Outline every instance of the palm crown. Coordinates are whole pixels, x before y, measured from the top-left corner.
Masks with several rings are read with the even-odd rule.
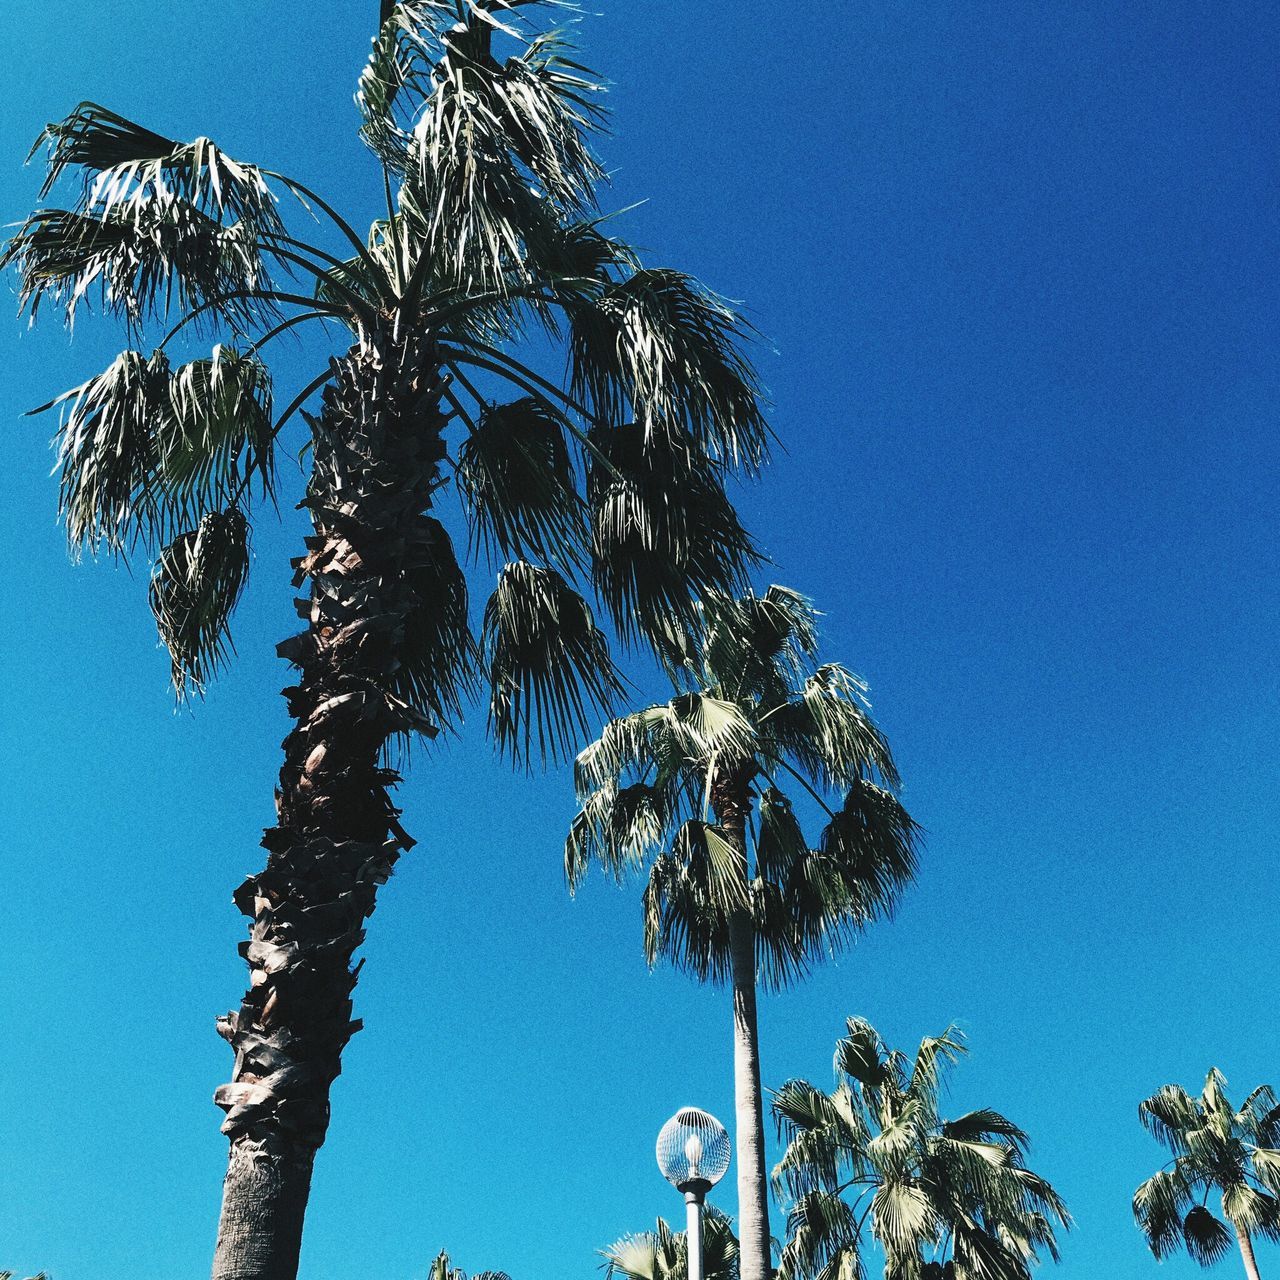
[[[34,318],[45,302],[64,305],[69,319],[93,299],[135,333],[168,315],[168,330],[154,351],[130,350],[58,401],[60,504],[74,546],[124,553],[139,545],[157,552],[150,598],[180,691],[199,690],[228,651],[228,621],[248,572],[251,507],[274,490],[276,445],[285,423],[302,411],[314,435],[333,439],[360,400],[380,402],[374,441],[344,439],[347,450],[397,439],[400,470],[420,507],[431,507],[453,479],[474,554],[504,565],[476,642],[468,625],[465,581],[446,528],[427,516],[405,558],[404,648],[384,695],[403,729],[429,732],[456,717],[478,669],[489,677],[493,729],[511,751],[563,749],[619,684],[580,588],[589,583],[629,637],[650,636],[688,614],[690,594],[733,586],[753,552],[724,491],[726,472],[762,462],[767,440],[753,377],[737,346],[746,329],[727,305],[677,271],[645,268],[594,210],[602,170],[588,144],[604,123],[598,80],[575,60],[563,34],[534,31],[525,19],[538,0],[407,0],[389,9],[358,87],[361,133],[383,168],[388,212],[361,237],[326,200],[287,176],[233,159],[206,138],[180,143],[89,102],[44,132],[50,159],[42,197],[65,190],[70,204],[38,208],[13,236],[3,260],[20,268],[22,302]],[[336,321],[356,346],[323,369],[279,412],[264,354],[276,335],[309,321]],[[546,379],[507,351],[532,325],[565,345],[569,366],[563,385]],[[333,244],[304,239],[284,217],[287,199],[319,218]],[[209,354],[183,361],[175,350],[201,329],[220,339]],[[322,412],[313,418],[302,408],[323,389]],[[299,563],[300,582],[316,567],[314,557]],[[315,469],[335,468],[317,448]],[[489,398],[502,385],[515,398]]]
[[[1024,1280],[1041,1249],[1057,1259],[1054,1224],[1068,1224],[1066,1209],[1049,1183],[1026,1167],[1027,1136],[999,1112],[983,1108],[947,1121],[940,1114],[938,1097],[943,1075],[966,1051],[955,1029],[922,1041],[914,1059],[886,1047],[874,1029],[862,1019],[851,1019],[836,1051],[837,1088],[829,1094],[802,1080],[789,1080],[776,1094],[772,1110],[787,1146],[773,1176],[793,1199],[780,1275],[786,1280],[860,1280],[866,1273],[865,1226],[884,1251],[886,1280]]]
[[[1132,1201],[1135,1217],[1157,1259],[1183,1247],[1198,1262],[1207,1266],[1224,1256],[1235,1234],[1251,1274],[1255,1274],[1250,1241],[1257,1236],[1280,1241],[1280,1107],[1270,1086],[1262,1085],[1251,1092],[1238,1110],[1228,1101],[1225,1079],[1217,1069],[1211,1069],[1198,1099],[1177,1085],[1165,1085],[1140,1105],[1139,1114],[1144,1127],[1173,1155],[1169,1164],[1139,1186]],[[1234,1232],[1207,1206],[1210,1195],[1218,1196],[1222,1212]]]
[[[887,742],[868,716],[862,681],[837,664],[816,665],[816,614],[811,604],[793,591],[773,585],[764,595],[705,597],[696,623],[668,648],[689,689],[667,702],[615,720],[575,761],[581,807],[566,843],[565,862],[570,886],[577,886],[593,860],[620,878],[654,853],[644,900],[645,944],[650,961],[664,954],[702,978],[724,979],[730,964],[730,917],[746,911],[754,928],[760,975],[767,983],[784,984],[879,913],[888,910],[916,867],[917,827],[892,792],[899,779]],[[815,848],[810,847],[782,783],[795,782],[827,818]],[[760,785],[750,840],[739,850],[727,826],[746,818],[743,808],[757,779]]]
[[[658,1218],[655,1231],[637,1233],[620,1239],[601,1251],[605,1261],[605,1280],[684,1280],[688,1275],[688,1255],[687,1232],[674,1232],[664,1219]],[[711,1206],[703,1213],[702,1264],[705,1280],[738,1280],[739,1245],[728,1216]]]

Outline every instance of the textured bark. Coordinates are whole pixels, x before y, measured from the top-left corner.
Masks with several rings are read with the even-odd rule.
[[[765,1158],[763,1110],[756,997],[755,931],[748,911],[739,909],[730,915],[729,932],[734,1038],[735,1114],[741,1280],[769,1280],[772,1275],[768,1210],[768,1187]],[[723,780],[713,787],[713,802],[720,825],[740,856],[744,883],[749,882],[746,846],[746,822],[750,780],[740,775]]]
[[[398,345],[375,335],[337,361],[313,429],[313,469],[306,499],[315,531],[296,566],[296,585],[310,581],[310,595],[297,603],[308,627],[277,650],[300,670],[297,684],[284,691],[295,726],[286,738],[276,802],[278,824],[265,832],[266,866],[237,889],[234,902],[252,922],[241,951],[249,967],[249,986],[239,1010],[219,1019],[219,1031],[236,1052],[232,1081],[216,1091],[231,1149],[213,1271],[214,1280],[293,1280],[313,1160],[327,1133],[330,1085],[339,1073],[342,1049],[356,1029],[351,998],[359,966],[351,963],[377,895],[409,841],[388,793],[399,778],[382,764],[382,749],[393,734],[435,731],[423,714],[392,694],[408,621],[432,605],[418,595],[441,556],[439,525],[426,515],[443,450],[437,361],[427,345]]]
[[[1252,1243],[1249,1234],[1238,1225],[1233,1224],[1237,1238],[1246,1274],[1249,1280],[1260,1280]]]

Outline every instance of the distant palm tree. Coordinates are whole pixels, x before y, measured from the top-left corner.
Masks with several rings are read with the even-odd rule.
[[[199,692],[231,648],[227,624],[247,578],[252,504],[273,495],[281,431],[299,412],[308,424],[306,509],[315,527],[295,565],[305,629],[278,648],[299,672],[286,694],[291,719],[264,868],[233,895],[250,923],[248,993],[219,1029],[235,1051],[234,1079],[216,1092],[231,1146],[214,1274],[217,1280],[294,1276],[314,1156],[328,1129],[330,1088],[352,1032],[353,957],[379,888],[411,841],[399,823],[386,748],[455,725],[476,684],[487,687],[490,725],[503,749],[523,759],[572,753],[620,683],[583,592],[593,590],[629,638],[662,635],[688,618],[694,593],[735,589],[754,553],[725,493],[727,474],[762,462],[767,436],[736,313],[678,271],[643,268],[629,246],[606,233],[593,201],[603,172],[588,143],[603,122],[596,81],[562,37],[526,26],[538,0],[405,0],[389,9],[360,82],[361,134],[374,153],[387,214],[360,236],[329,202],[294,179],[231,158],[206,138],[181,143],[88,102],[44,132],[50,160],[42,199],[63,190],[67,207],[40,206],[18,229],[2,259],[20,270],[22,302],[33,318],[45,304],[63,304],[69,319],[94,298],[135,337],[168,314],[171,322],[155,350],[129,350],[59,401],[60,508],[75,548],[157,551],[149,597],[180,693]],[[337,351],[279,412],[262,352],[279,334],[312,321],[336,325]],[[454,537],[434,514],[451,484],[460,497],[470,551],[501,567],[476,639]],[[549,381],[507,350],[532,327],[568,347],[567,386]],[[175,352],[202,328],[221,339],[211,353],[181,362]],[[289,196],[321,220],[294,228],[282,215]]]
[[[1271,1086],[1262,1085],[1251,1092],[1237,1111],[1226,1097],[1224,1076],[1215,1068],[1209,1071],[1201,1096],[1193,1099],[1180,1085],[1165,1085],[1139,1106],[1139,1116],[1145,1128],[1174,1155],[1169,1164],[1139,1186],[1133,1198],[1134,1216],[1158,1260],[1182,1247],[1202,1266],[1213,1264],[1229,1250],[1233,1233],[1249,1280],[1260,1280],[1252,1242],[1257,1236],[1280,1241],[1280,1110]],[[1207,1207],[1210,1194],[1219,1196],[1222,1214],[1231,1229]]]
[[[673,1232],[664,1219],[658,1218],[655,1231],[626,1236],[601,1251],[605,1259],[606,1280],[688,1280],[687,1232]],[[705,1280],[739,1280],[739,1245],[729,1218],[719,1210],[709,1206],[703,1213],[703,1264]]]
[[[433,1261],[429,1269],[426,1280],[511,1280],[507,1273],[500,1271],[485,1271],[469,1277],[467,1273],[458,1268],[454,1267],[447,1251],[442,1250]]]
[[[582,806],[566,842],[566,874],[573,890],[594,860],[619,878],[651,858],[644,900],[644,943],[650,964],[663,955],[701,980],[729,981],[733,1000],[739,1214],[743,1280],[767,1280],[771,1267],[756,1001],[756,983],[784,987],[890,907],[914,871],[917,827],[892,792],[899,779],[887,743],[867,714],[861,682],[838,664],[816,665],[815,610],[794,591],[773,586],[762,596],[705,595],[697,624],[672,635],[666,657],[690,689],[667,702],[615,720],[576,760],[576,782]],[[793,780],[827,817],[816,848],[810,847],[782,784]]]
[[[837,1088],[829,1094],[802,1080],[788,1081],[776,1094],[772,1109],[787,1147],[773,1177],[793,1198],[780,1274],[786,1280],[861,1280],[867,1273],[865,1227],[884,1252],[886,1280],[1027,1280],[1041,1249],[1057,1261],[1055,1226],[1069,1226],[1067,1210],[1050,1184],[1026,1167],[1027,1135],[1000,1113],[984,1108],[947,1121],[939,1114],[938,1097],[943,1073],[966,1052],[957,1031],[922,1040],[913,1062],[899,1051],[889,1051],[869,1023],[851,1018],[836,1051]]]

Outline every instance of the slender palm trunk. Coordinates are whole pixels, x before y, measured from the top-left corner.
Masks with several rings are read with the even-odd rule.
[[[219,1031],[235,1050],[234,1076],[214,1094],[231,1146],[213,1271],[214,1280],[294,1280],[314,1157],[327,1133],[330,1085],[339,1073],[342,1049],[360,1024],[352,1019],[353,954],[364,938],[364,924],[401,851],[411,846],[388,794],[399,778],[382,764],[382,748],[393,734],[426,728],[419,714],[388,695],[409,617],[424,604],[414,591],[415,569],[432,562],[432,541],[443,534],[426,513],[442,452],[439,376],[429,348],[393,344],[374,336],[337,361],[314,430],[313,471],[306,500],[315,530],[297,567],[296,583],[311,582],[309,598],[297,602],[308,628],[278,648],[299,670],[298,683],[284,691],[295,726],[286,738],[277,799],[277,824],[265,832],[266,866],[236,890],[235,903],[252,922],[242,952],[251,978],[239,1011],[219,1019]]]
[[[1246,1274],[1249,1280],[1260,1280],[1252,1243],[1248,1232],[1237,1224],[1233,1224],[1237,1238]]]
[[[772,1272],[768,1212],[768,1186],[765,1159],[763,1111],[756,998],[755,932],[749,913],[741,908],[730,915],[729,926],[734,1033],[735,1113],[741,1280],[769,1280]],[[714,789],[715,810],[722,829],[739,854],[744,884],[748,882],[748,861],[746,847],[746,819],[749,800],[749,779],[739,776]]]

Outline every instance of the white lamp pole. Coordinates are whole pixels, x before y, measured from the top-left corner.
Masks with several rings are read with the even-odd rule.
[[[688,1280],[703,1280],[702,1207],[707,1193],[724,1175],[730,1163],[730,1142],[724,1126],[710,1114],[697,1108],[684,1108],[668,1121],[659,1133],[656,1152],[658,1165],[664,1177],[683,1193],[687,1209],[687,1236]]]

